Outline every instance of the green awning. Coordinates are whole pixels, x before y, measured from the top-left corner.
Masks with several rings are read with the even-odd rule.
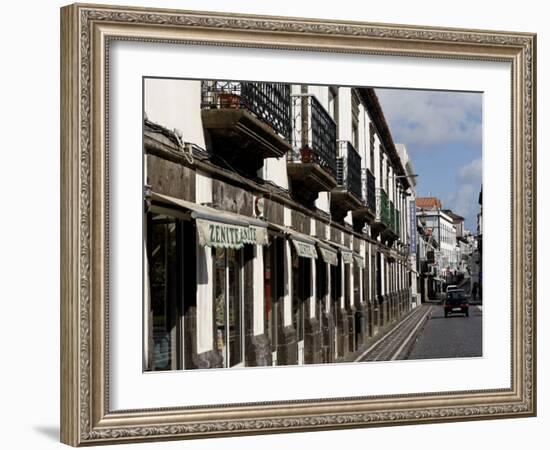
[[[267,245],[267,229],[263,227],[259,227],[251,225],[242,226],[244,225],[227,223],[216,221],[196,218],[196,222],[199,239],[199,244],[203,246],[238,249],[242,248],[245,244]]]
[[[311,237],[304,234],[298,232],[290,228],[277,224],[269,223],[269,227],[281,232],[289,237],[292,242],[295,249],[299,257],[314,259],[318,258],[317,252],[315,246],[316,241]]]
[[[350,249],[341,244],[330,241],[324,241],[328,244],[333,247],[337,248],[340,253],[342,258],[342,262],[345,264],[352,264],[353,262],[353,251]]]
[[[354,253],[353,257],[355,262],[359,268],[365,268],[365,261],[363,257],[356,253]]]
[[[314,244],[308,243],[301,240],[295,239],[291,237],[291,239],[298,255],[298,256],[307,258],[316,259],[317,257],[317,253]]]
[[[196,221],[198,236],[200,245],[211,247],[241,249],[245,244],[262,245],[267,245],[268,241],[267,230],[267,224],[259,219],[225,211],[222,211],[206,206],[164,195],[153,193],[151,197],[153,201],[169,204],[186,210],[190,212],[190,217]]]
[[[334,249],[329,246],[324,244],[320,242],[317,243],[323,261],[331,265],[336,266],[338,265],[338,254],[337,250]]]
[[[353,262],[353,253],[350,251],[343,251],[341,250],[340,252],[342,256],[342,260],[344,264],[352,264]]]

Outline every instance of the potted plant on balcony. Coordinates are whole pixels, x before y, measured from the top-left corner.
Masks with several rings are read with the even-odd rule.
[[[309,163],[314,162],[314,157],[312,148],[306,145],[300,149],[301,159],[302,163]]]
[[[230,92],[223,92],[218,95],[219,100],[220,108],[226,108],[239,109],[240,105],[240,95]]]

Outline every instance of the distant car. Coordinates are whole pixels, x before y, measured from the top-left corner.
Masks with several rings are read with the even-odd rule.
[[[450,291],[446,293],[446,299],[444,303],[444,314],[446,318],[451,314],[457,313],[464,314],[467,318],[469,315],[469,303],[464,291],[465,290],[459,289],[455,289]]]
[[[447,293],[452,290],[457,290],[458,288],[458,286],[456,285],[448,285],[446,288],[446,293]]]

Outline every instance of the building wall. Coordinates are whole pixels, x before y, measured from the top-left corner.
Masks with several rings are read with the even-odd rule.
[[[282,157],[278,158],[268,158],[264,159],[264,164],[262,172],[260,175],[264,180],[272,182],[282,188],[288,190],[289,188],[286,157]]]
[[[274,200],[251,185],[239,186],[238,178],[232,181],[219,175],[213,176],[214,167],[198,170],[189,168],[187,162],[171,163],[193,180],[193,192],[186,193],[174,188],[179,183],[163,182],[162,175],[167,173],[175,181],[180,175],[165,170],[167,165],[157,152],[147,156],[147,171],[152,190],[158,193],[213,206],[218,209],[250,217],[254,215],[253,199],[255,195],[263,196],[265,201],[265,218],[272,223],[283,225],[306,235],[329,240],[360,255],[365,260],[365,269],[358,268],[356,259],[346,265],[341,257],[336,271],[327,270],[326,279],[329,295],[317,293],[318,272],[316,264],[310,264],[310,278],[306,283],[309,294],[304,300],[304,339],[299,341],[293,326],[294,270],[292,264],[294,249],[289,237],[285,237],[282,258],[284,292],[281,293],[279,308],[280,343],[275,347],[270,346],[265,327],[264,247],[256,245],[243,252],[244,294],[243,313],[247,347],[245,365],[265,365],[266,361],[288,364],[320,361],[322,335],[329,328],[328,334],[336,345],[329,352],[341,359],[346,357],[379,329],[398,318],[410,306],[402,307],[402,292],[409,287],[405,282],[405,254],[396,259],[380,252],[389,250],[379,235],[376,242],[369,238],[370,223],[364,228],[365,234],[353,230],[353,217],[350,210],[336,223],[331,216],[331,193],[320,192],[315,201],[315,209],[307,211],[290,196],[286,157],[265,159],[257,175],[275,186],[280,199]],[[200,83],[181,80],[147,80],[145,107],[148,119],[170,130],[177,128],[182,132],[184,141],[192,142],[209,151],[209,144],[202,129],[200,110]],[[384,188],[400,215],[401,231],[393,249],[403,251],[408,242],[405,194],[396,178],[396,173],[377,132],[374,136],[374,168],[370,160],[370,113],[363,103],[358,104],[356,146],[361,158],[361,168],[371,168],[378,187]],[[197,274],[195,324],[196,353],[200,363],[209,367],[220,363],[215,354],[220,351],[216,342],[213,291],[213,258],[210,249],[197,244],[196,251]],[[353,141],[352,88],[338,88],[336,118],[339,140]],[[291,95],[313,94],[324,108],[329,108],[329,87],[292,85]],[[386,303],[380,308],[374,295],[379,277],[381,297]],[[327,326],[323,325],[321,302],[329,317]],[[381,271],[378,278],[375,264],[377,252]],[[191,98],[193,109],[184,100]],[[170,139],[166,138],[164,143],[170,147]]]
[[[206,147],[201,117],[201,81],[196,81],[146,78],[144,84],[144,108],[149,120],[161,125],[170,130],[178,129],[182,133],[183,141],[193,143],[203,148]]]

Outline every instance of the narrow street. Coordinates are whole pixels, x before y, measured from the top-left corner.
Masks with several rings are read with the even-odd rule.
[[[432,305],[424,304],[413,310],[410,314],[406,316],[390,330],[360,354],[355,360],[356,362],[375,361],[387,361],[392,360],[405,359],[411,346],[415,343],[415,338],[427,321],[431,313]]]
[[[461,315],[452,315],[445,319],[443,305],[432,305],[431,314],[422,331],[418,336],[415,344],[410,352],[408,359],[450,358],[457,357],[477,357],[482,356],[482,305],[470,305],[468,318]]]
[[[442,305],[434,302],[421,305],[395,325],[356,357],[355,361],[359,362],[374,361],[385,361],[411,359],[450,358],[457,357],[477,357],[482,356],[482,305],[470,305],[468,318],[458,313],[445,318]]]

